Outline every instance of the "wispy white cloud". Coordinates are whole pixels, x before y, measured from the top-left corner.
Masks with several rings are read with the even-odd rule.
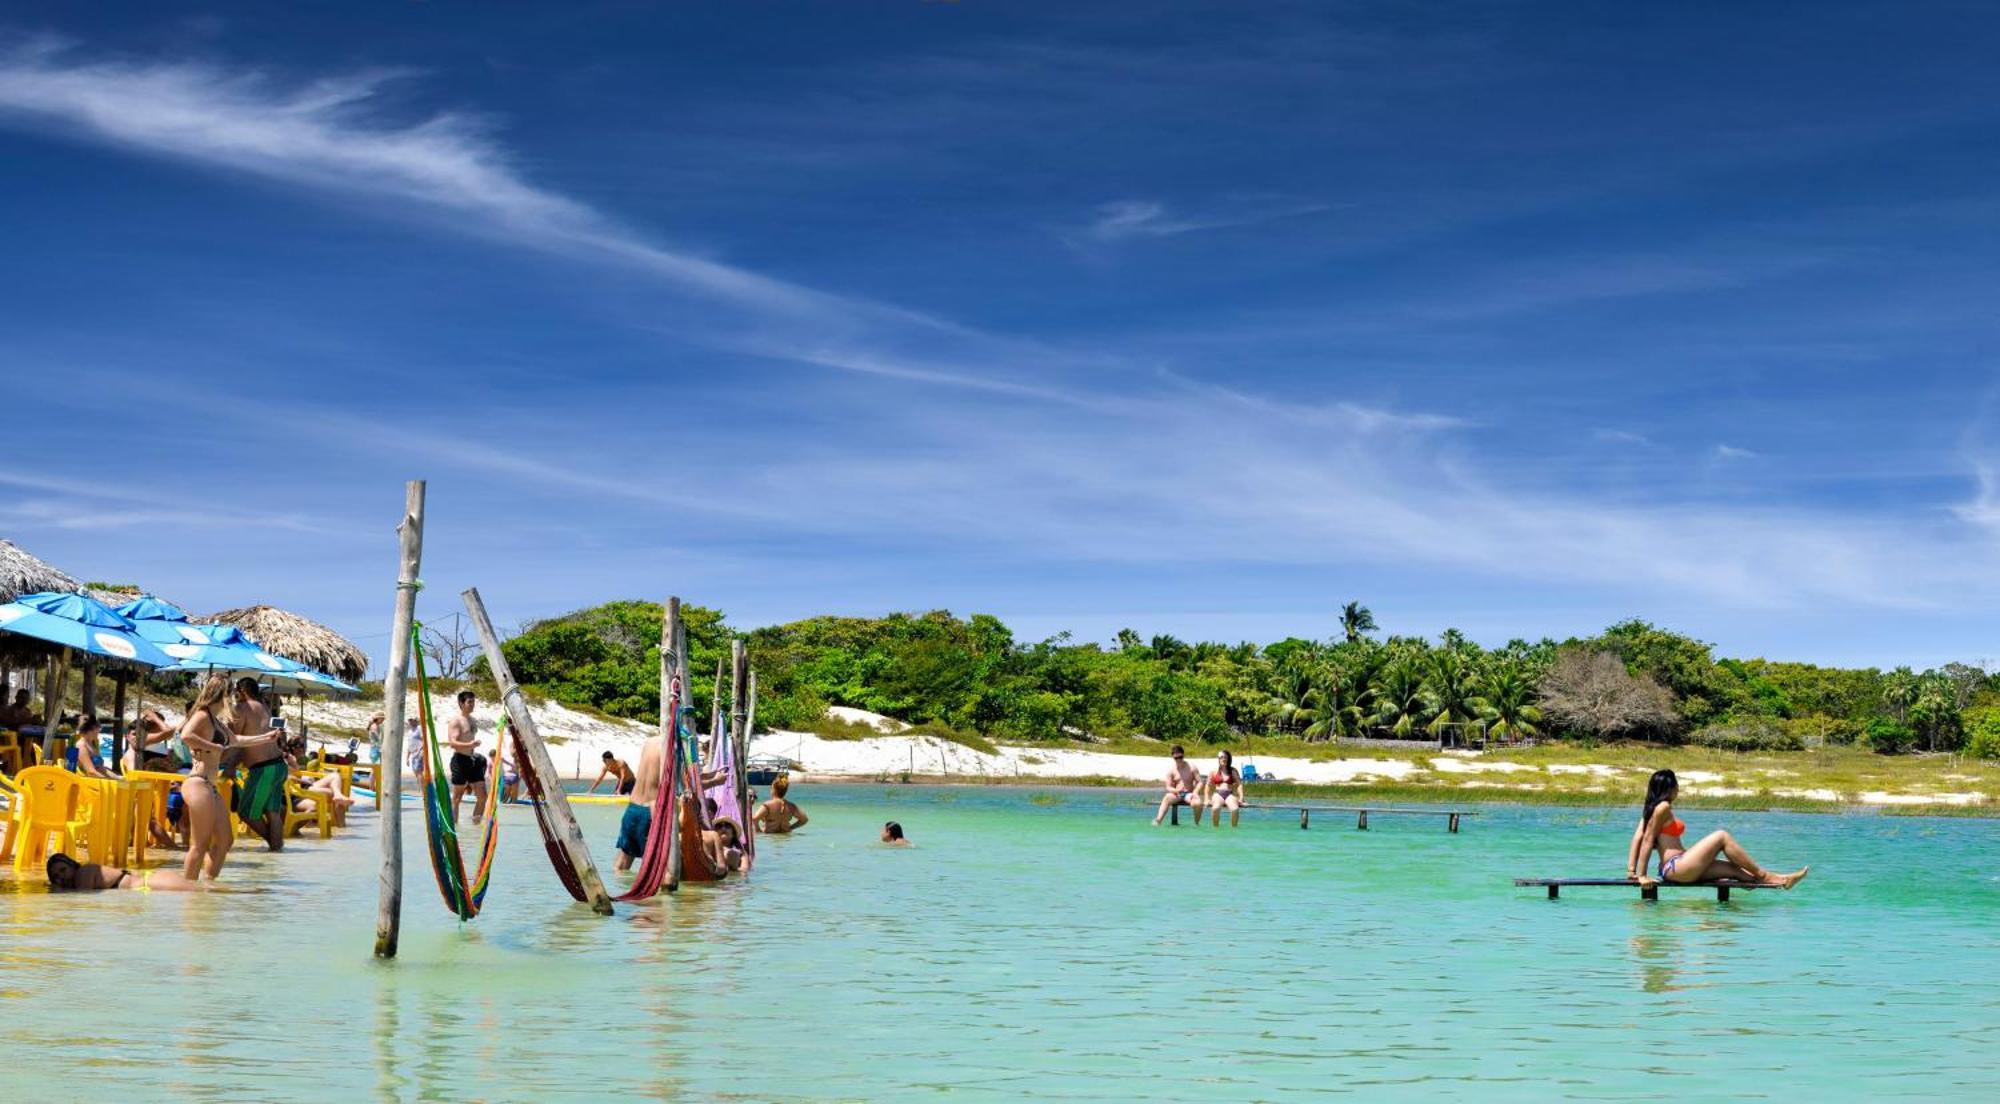
[[[1592,438],[1601,443],[1622,445],[1647,446],[1653,442],[1644,435],[1627,430],[1600,427],[1592,431]]]
[[[1719,462],[1725,462],[1755,459],[1759,455],[1755,451],[1719,442],[1712,451],[1712,457]]]
[[[1318,203],[1298,204],[1247,204],[1228,211],[1215,211],[1198,215],[1174,214],[1164,202],[1153,200],[1125,199],[1102,204],[1095,210],[1095,217],[1079,231],[1081,238],[1100,243],[1111,243],[1141,238],[1164,238],[1195,232],[1258,224],[1326,211],[1331,205]]]

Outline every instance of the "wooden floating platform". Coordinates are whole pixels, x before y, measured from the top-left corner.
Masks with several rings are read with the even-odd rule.
[[[1298,810],[1300,819],[1299,828],[1309,830],[1310,816],[1313,812],[1350,813],[1357,815],[1356,830],[1368,830],[1368,819],[1371,814],[1387,815],[1438,816],[1447,818],[1447,831],[1454,834],[1460,831],[1460,817],[1478,816],[1475,811],[1386,807],[1357,807],[1322,805],[1269,804],[1246,804],[1240,806],[1244,809],[1275,810]],[[1179,811],[1184,806],[1176,805],[1171,809],[1171,824],[1179,825]]]
[[[1513,883],[1518,887],[1538,886],[1547,888],[1547,897],[1552,900],[1559,898],[1559,890],[1564,887],[1613,887],[1638,888],[1643,900],[1658,900],[1658,890],[1663,887],[1679,889],[1715,889],[1718,901],[1729,901],[1731,889],[1753,890],[1781,888],[1770,884],[1724,879],[1683,883],[1659,881],[1650,886],[1643,886],[1635,879],[1613,878],[1534,879],[1516,878]]]

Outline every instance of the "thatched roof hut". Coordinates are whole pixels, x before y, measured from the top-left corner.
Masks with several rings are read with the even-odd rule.
[[[323,625],[269,605],[258,605],[219,612],[200,620],[234,625],[265,650],[351,682],[359,682],[365,675],[369,660],[360,648]]]
[[[0,539],[0,603],[13,601],[21,595],[50,591],[76,592],[82,589],[81,582],[21,549],[10,541]]]

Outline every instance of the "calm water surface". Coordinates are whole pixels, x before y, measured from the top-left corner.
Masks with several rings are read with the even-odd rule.
[[[604,920],[568,900],[544,860],[531,813],[509,809],[487,914],[461,927],[436,900],[413,805],[404,819],[410,861],[400,959],[371,959],[378,853],[372,813],[331,844],[302,841],[279,857],[238,846],[226,879],[259,894],[56,896],[0,883],[0,1100],[357,1098],[441,1100],[627,1095],[758,1100],[967,1098],[1282,1100],[1345,1094],[1369,1098],[2000,1098],[2000,824],[1988,821],[1681,811],[1695,833],[1726,824],[1771,865],[1811,861],[1815,874],[1797,892],[1740,894],[1729,905],[1689,890],[1644,905],[1624,890],[1574,891],[1556,903],[1510,884],[1511,876],[1618,873],[1635,811],[1490,807],[1455,837],[1431,819],[1378,818],[1366,834],[1330,814],[1302,833],[1293,814],[1246,814],[1242,830],[1153,829],[1132,791],[820,786],[797,790],[814,823],[797,837],[766,840],[751,881],[689,890]],[[618,808],[577,809],[607,871]],[[884,819],[902,820],[918,847],[894,851],[872,843]]]

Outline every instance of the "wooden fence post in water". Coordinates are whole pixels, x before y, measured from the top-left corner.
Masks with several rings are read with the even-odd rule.
[[[686,662],[686,642],[680,615],[680,598],[670,595],[665,606],[660,650],[660,736],[662,743],[662,777],[658,782],[667,792],[666,813],[671,819],[668,843],[667,872],[663,887],[669,894],[677,891],[682,873],[680,804],[676,792],[682,773],[676,742],[678,718],[670,687],[677,672],[682,680],[682,694],[691,694],[690,672]],[[711,739],[720,739],[719,734],[712,733]],[[701,797],[698,788],[693,797]],[[718,665],[718,695],[720,669]]]
[[[384,717],[381,760],[376,764],[376,789],[382,812],[382,861],[375,955],[393,959],[398,947],[402,892],[401,777],[411,628],[421,565],[426,483],[422,479],[406,482],[406,512],[399,524],[400,556],[391,634],[389,663],[384,680]]]
[[[613,902],[597,870],[564,791],[555,766],[500,647],[500,642],[476,588],[469,588],[461,593],[501,696],[502,704],[535,773],[549,782],[544,786],[547,811],[558,841],[576,871],[592,910],[604,916],[613,914]]]
[[[740,637],[731,642],[731,735],[734,741],[735,785],[738,809],[747,821],[749,817],[747,753],[749,741],[746,729],[747,715],[746,703],[748,666],[745,644]],[[747,832],[750,826],[747,822],[739,830]]]

